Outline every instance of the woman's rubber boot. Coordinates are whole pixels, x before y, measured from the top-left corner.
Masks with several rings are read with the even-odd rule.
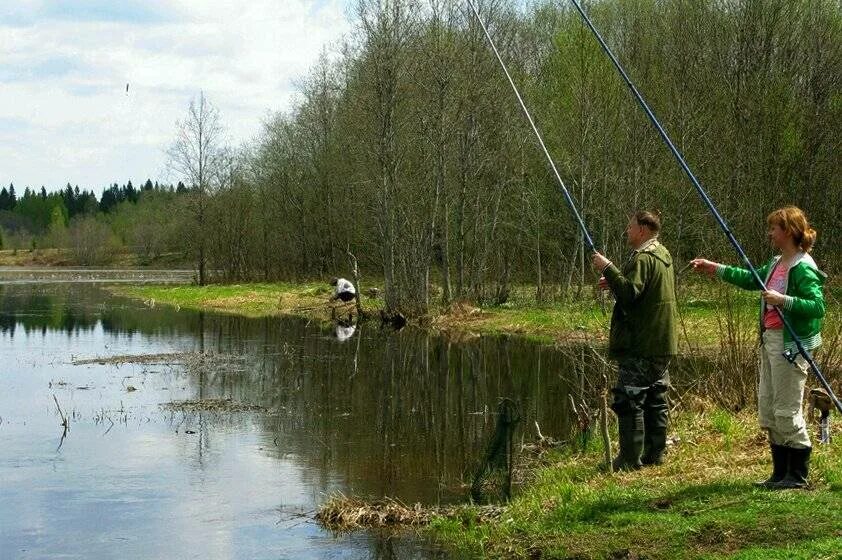
[[[637,414],[626,414],[618,416],[619,448],[619,454],[613,462],[613,467],[614,471],[624,470],[628,471],[640,469],[642,465],[641,460],[641,456],[643,451],[644,439],[643,422],[642,413],[638,412]]]
[[[761,487],[769,489],[773,488],[784,479],[787,473],[789,465],[789,456],[790,448],[781,445],[771,444],[771,452],[773,468],[773,473],[766,481],[755,483],[755,486]]]
[[[807,478],[808,474],[810,456],[812,451],[812,447],[804,448],[789,448],[789,454],[788,469],[786,475],[781,481],[773,486],[778,489],[802,489],[808,486]]]

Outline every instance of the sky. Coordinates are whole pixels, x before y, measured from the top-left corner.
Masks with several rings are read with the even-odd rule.
[[[0,185],[14,184],[19,193],[26,186],[56,190],[69,183],[100,193],[108,184],[132,181],[136,185],[148,179],[166,182],[177,180],[167,169],[166,149],[174,139],[177,121],[185,117],[190,101],[201,92],[218,108],[230,142],[236,146],[256,137],[269,113],[287,110],[295,98],[296,84],[316,62],[323,49],[334,53],[350,28],[345,0],[68,0],[0,0]]]

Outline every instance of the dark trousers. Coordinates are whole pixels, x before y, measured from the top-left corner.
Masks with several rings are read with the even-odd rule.
[[[340,300],[343,302],[347,303],[355,299],[355,294],[351,292],[345,291],[336,295],[336,299]]]
[[[619,361],[619,371],[617,384],[614,388],[612,408],[618,416],[619,423],[629,432],[643,433],[643,463],[659,462],[665,449],[669,407],[667,399],[667,392],[669,388],[669,376],[668,369],[671,359],[667,357],[655,357],[651,358],[624,358]]]

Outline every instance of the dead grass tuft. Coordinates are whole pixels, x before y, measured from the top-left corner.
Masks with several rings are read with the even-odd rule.
[[[357,529],[395,529],[426,526],[436,517],[459,518],[464,511],[464,507],[452,506],[426,507],[417,502],[411,506],[393,498],[384,498],[368,502],[358,497],[348,497],[338,493],[320,507],[315,517],[322,526],[332,531],[345,532]],[[481,522],[497,519],[505,509],[501,506],[488,505],[470,508],[473,521]]]

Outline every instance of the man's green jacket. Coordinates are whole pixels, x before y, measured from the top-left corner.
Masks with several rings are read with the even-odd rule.
[[[614,359],[671,356],[678,354],[677,307],[675,288],[676,279],[672,258],[668,250],[654,238],[632,253],[621,271],[612,263],[602,272],[616,300],[611,322],[609,345],[609,356]]]

